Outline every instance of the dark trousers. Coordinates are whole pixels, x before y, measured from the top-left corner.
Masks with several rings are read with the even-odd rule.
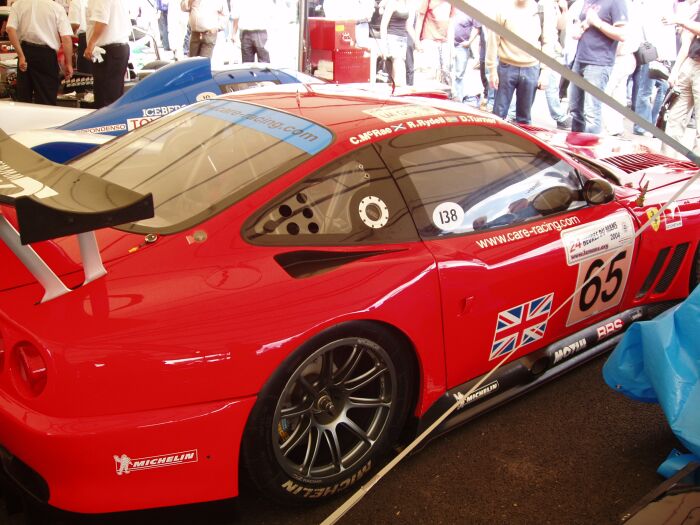
[[[93,66],[92,62],[84,57],[84,52],[86,48],[86,33],[81,31],[78,35],[77,64],[77,71],[85,73],[91,74],[93,70]]]
[[[268,36],[267,31],[265,30],[241,30],[241,44],[242,62],[254,62],[256,54],[257,55],[258,62],[270,63],[269,53],[265,48]]]
[[[160,10],[158,20],[158,26],[162,45],[164,50],[169,51],[170,49],[168,30],[168,10]]]
[[[414,54],[415,46],[413,40],[409,34],[407,40],[407,47],[405,63],[406,65],[406,82],[408,86],[413,86],[414,80]]]
[[[49,105],[56,105],[58,91],[60,83],[59,69],[56,51],[48,46],[41,46],[23,42],[21,46],[28,65],[27,71],[23,72],[18,69],[17,76],[17,97],[19,102],[34,102]]]
[[[104,61],[93,63],[94,93],[95,97],[95,107],[100,108],[110,104],[116,100],[123,94],[124,88],[124,79],[128,63],[130,52],[129,44],[111,44],[102,46],[105,50]]]
[[[208,31],[204,32],[192,31],[191,34],[189,46],[189,57],[212,57],[217,38],[217,31]]]

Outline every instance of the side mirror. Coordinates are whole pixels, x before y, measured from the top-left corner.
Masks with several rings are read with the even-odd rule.
[[[544,216],[568,209],[574,199],[574,193],[568,186],[556,186],[545,189],[533,198],[532,203],[533,208],[539,213]]]
[[[614,197],[614,191],[612,185],[607,180],[600,178],[594,178],[586,181],[583,188],[583,195],[585,199],[589,204],[596,205],[603,204],[612,201]]]

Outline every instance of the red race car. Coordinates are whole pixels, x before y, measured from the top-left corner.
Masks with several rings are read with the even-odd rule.
[[[632,321],[650,317],[686,296],[699,280],[699,188],[693,187],[662,214],[655,213],[698,167],[651,153],[585,157],[561,144],[556,148],[505,122],[450,101],[382,98],[323,87],[224,96],[190,106],[113,141],[65,166],[52,163],[2,135],[0,144],[0,457],[5,475],[39,500],[65,510],[94,513],[182,504],[237,496],[240,475],[248,476],[268,497],[295,502],[340,495],[365,481],[398,442],[426,428],[458,400],[461,407],[439,430],[461,423],[610,348]],[[472,387],[502,359],[508,362],[471,394]]]

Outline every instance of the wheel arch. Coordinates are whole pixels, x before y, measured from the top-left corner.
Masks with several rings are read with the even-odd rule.
[[[393,446],[404,443],[414,435],[417,424],[416,409],[420,400],[422,379],[420,360],[416,347],[409,336],[395,325],[375,319],[357,319],[344,321],[325,328],[307,339],[290,352],[267,379],[260,390],[254,409],[248,414],[239,447],[239,459],[238,464],[239,480],[246,479],[250,480],[247,469],[255,468],[255,463],[245,455],[246,442],[249,438],[249,433],[254,433],[257,427],[254,414],[258,404],[276,403],[275,386],[285,378],[287,371],[305,356],[309,350],[328,343],[335,339],[354,335],[385,343],[388,338],[396,343],[397,351],[406,356],[406,360],[398,363],[406,374],[408,387],[406,412],[398,437]]]

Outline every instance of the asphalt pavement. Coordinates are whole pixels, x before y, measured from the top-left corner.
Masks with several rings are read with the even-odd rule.
[[[419,452],[405,459],[339,521],[340,525],[363,524],[425,524],[594,525],[616,524],[627,510],[664,480],[654,471],[677,443],[657,405],[648,405],[628,400],[604,384],[601,373],[604,356],[586,364],[551,383],[434,440]],[[304,525],[322,523],[345,499],[337,499],[317,507],[286,508],[272,504],[244,486],[242,495],[235,500],[159,510],[95,516],[54,513],[44,522],[53,525],[132,525],[145,524],[194,525]],[[24,525],[28,522],[26,513],[7,514],[7,496],[0,499],[0,525]]]

